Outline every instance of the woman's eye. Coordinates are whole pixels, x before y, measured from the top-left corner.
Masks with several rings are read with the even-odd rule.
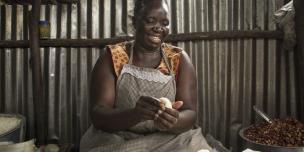
[[[169,21],[163,21],[162,25],[163,23],[163,26],[168,26],[169,25]]]
[[[147,18],[146,21],[148,23],[153,23],[154,21],[155,20],[151,18]]]

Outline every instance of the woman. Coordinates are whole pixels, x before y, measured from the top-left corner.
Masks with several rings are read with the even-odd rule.
[[[85,134],[81,140],[80,151],[86,152],[113,151],[154,151],[158,152],[179,151],[197,151],[201,149],[211,149],[207,144],[199,129],[192,129],[196,120],[196,80],[193,66],[187,54],[179,48],[163,43],[165,38],[169,32],[169,12],[167,3],[163,0],[137,0],[135,6],[134,11],[133,24],[136,30],[134,42],[126,42],[114,45],[108,46],[106,53],[103,58],[98,60],[93,70],[91,88],[91,107],[90,111],[93,124]],[[166,97],[173,103],[173,108],[163,108],[159,98]]]

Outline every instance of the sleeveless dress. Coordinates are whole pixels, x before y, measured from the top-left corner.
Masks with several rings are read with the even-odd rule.
[[[176,76],[181,49],[164,43],[161,48],[162,59],[159,65],[156,69],[139,67],[132,65],[133,55],[133,46],[134,42],[126,42],[113,45],[107,46],[111,53],[115,72],[118,77],[116,87],[116,96],[114,106],[114,108],[121,109],[125,109],[134,108],[138,99],[142,96],[152,96],[157,98],[166,97],[171,101],[175,101],[176,89]],[[80,152],[196,152],[203,148],[213,152],[213,150],[207,143],[201,132],[200,128],[196,129],[192,129],[186,132],[177,135],[171,133],[159,131],[151,119],[147,121],[141,122],[126,130],[114,133],[110,133],[95,129],[92,124],[82,138],[80,144]],[[127,50],[130,50],[130,59],[128,56]]]

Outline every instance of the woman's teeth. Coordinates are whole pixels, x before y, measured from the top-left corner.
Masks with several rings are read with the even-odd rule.
[[[153,41],[157,41],[158,42],[162,40],[158,37],[154,36],[150,36],[150,37]]]

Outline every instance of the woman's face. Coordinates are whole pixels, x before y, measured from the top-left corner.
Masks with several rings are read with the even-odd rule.
[[[168,35],[169,31],[169,16],[168,7],[166,3],[161,0],[153,0],[148,2],[147,2],[144,7],[141,14],[136,18],[135,17],[136,38],[136,42],[146,49],[152,51],[159,48],[164,40],[164,38]]]

